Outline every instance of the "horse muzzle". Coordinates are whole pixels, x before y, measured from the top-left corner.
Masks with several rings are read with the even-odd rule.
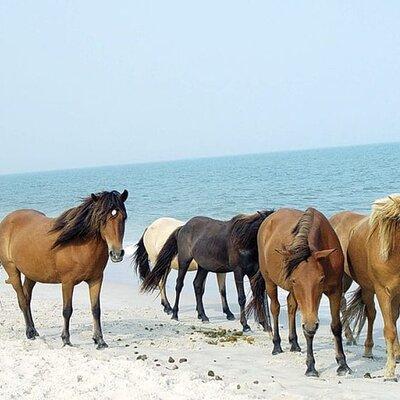
[[[112,262],[117,263],[122,261],[125,253],[123,249],[122,249],[118,251],[112,250],[109,251],[109,255]]]

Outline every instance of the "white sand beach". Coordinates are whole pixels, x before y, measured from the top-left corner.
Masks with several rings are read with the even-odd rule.
[[[239,321],[226,321],[220,309],[219,296],[213,289],[214,276],[209,276],[205,297],[206,310],[211,322],[204,325],[196,319],[192,281],[193,275],[189,273],[181,303],[180,322],[172,321],[162,310],[157,297],[139,294],[137,280],[126,258],[122,264],[108,264],[102,296],[102,314],[104,337],[110,348],[100,351],[96,350],[91,338],[92,326],[87,289],[84,284],[77,287],[74,296],[74,311],[71,322],[71,340],[75,347],[62,347],[60,336],[62,324],[61,289],[59,285],[37,285],[33,294],[32,310],[40,337],[32,341],[26,340],[23,319],[12,287],[4,284],[5,270],[0,271],[0,398],[5,399],[197,399],[327,399],[398,399],[400,384],[383,382],[383,370],[385,362],[385,351],[379,319],[375,331],[375,360],[362,359],[363,346],[345,346],[348,362],[353,371],[352,376],[336,377],[333,342],[329,327],[329,311],[326,302],[321,305],[320,314],[321,326],[315,338],[315,356],[320,378],[305,378],[305,353],[290,353],[287,338],[286,311],[283,301],[281,312],[283,355],[271,356],[272,344],[268,336],[251,321],[252,332],[245,336],[236,336],[235,329],[240,332]],[[236,293],[231,281],[228,281],[228,301],[237,316]],[[206,332],[214,329],[221,333],[221,329],[231,330],[231,333],[220,338]],[[299,331],[300,344],[305,350],[305,340]],[[372,379],[364,378],[365,373],[370,373]],[[170,301],[174,294],[169,289]],[[168,286],[173,287],[173,278]]]

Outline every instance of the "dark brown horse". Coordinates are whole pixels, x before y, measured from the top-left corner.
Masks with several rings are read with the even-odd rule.
[[[100,293],[103,275],[109,256],[113,262],[120,262],[125,254],[122,245],[127,214],[124,203],[128,196],[126,189],[122,194],[115,191],[93,194],[76,207],[68,210],[55,219],[46,217],[43,213],[33,210],[19,210],[8,214],[0,224],[0,261],[9,277],[5,282],[12,284],[17,294],[19,306],[23,313],[26,325],[26,334],[29,340],[38,335],[33,322],[30,306],[32,290],[37,283],[62,283],[64,329],[61,335],[64,345],[71,345],[69,329],[69,324],[72,313],[72,299],[74,286],[83,281],[88,282],[94,325],[94,334],[93,339],[99,349],[107,347],[102,334],[100,319]],[[25,277],[23,286],[21,280],[21,272]]]
[[[154,268],[147,276],[142,285],[142,291],[152,291],[156,289],[161,280],[165,278],[169,272],[171,263],[175,256],[178,255],[179,270],[176,285],[176,295],[175,302],[172,312],[172,318],[177,320],[180,294],[183,287],[184,279],[192,260],[197,261],[198,269],[194,283],[197,305],[197,310],[201,319],[206,320],[202,298],[204,291],[204,282],[209,271],[217,273],[233,272],[238,293],[238,300],[241,311],[240,320],[244,331],[250,331],[245,314],[245,305],[246,301],[243,278],[246,274],[250,278],[254,276],[258,269],[257,235],[258,229],[264,219],[274,211],[264,211],[249,215],[239,215],[228,221],[222,221],[204,217],[194,217],[181,227],[177,228],[169,237],[159,254]],[[271,330],[268,317],[265,311],[264,302],[258,310],[257,318],[266,330]]]
[[[262,223],[258,235],[258,243],[260,271],[254,278],[253,286],[259,288],[248,308],[249,312],[258,306],[263,299],[265,288],[271,300],[271,310],[273,318],[274,335],[273,340],[274,345],[273,354],[277,354],[282,352],[279,330],[279,315],[280,307],[276,288],[280,287],[289,292],[288,299],[289,341],[291,345],[291,351],[300,351],[296,330],[295,317],[298,305],[302,316],[302,327],[307,343],[307,376],[318,376],[315,366],[315,361],[313,353],[313,339],[319,325],[318,312],[320,301],[323,293],[329,298],[332,319],[331,328],[335,339],[336,351],[336,359],[339,366],[336,372],[340,375],[350,372],[343,350],[342,341],[342,327],[340,319],[340,306],[342,294],[343,260],[343,255],[338,238],[325,216],[313,208],[309,208],[304,212],[291,209],[281,209],[275,212]]]

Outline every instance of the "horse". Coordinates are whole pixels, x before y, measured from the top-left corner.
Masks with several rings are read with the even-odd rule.
[[[244,289],[244,276],[252,277],[258,271],[257,231],[263,220],[274,211],[267,210],[248,215],[240,214],[227,221],[223,221],[201,216],[194,217],[181,227],[177,228],[169,237],[158,255],[155,266],[151,272],[147,275],[142,284],[142,290],[146,292],[155,290],[160,281],[164,280],[169,272],[172,260],[178,255],[179,270],[176,285],[176,296],[174,306],[172,310],[172,319],[178,320],[179,301],[184,282],[185,276],[193,259],[197,262],[198,270],[194,283],[198,312],[201,316],[205,315],[202,297],[204,290],[204,281],[209,271],[217,273],[233,272],[238,294],[238,300],[240,307],[240,320],[244,333],[250,330],[245,313],[245,307],[246,299]],[[258,320],[267,332],[271,330],[266,306],[263,302],[257,315]]]
[[[395,374],[396,358],[400,360],[400,349],[396,327],[396,323],[399,315],[400,295],[400,194],[395,194],[377,200],[373,203],[371,215],[366,217],[349,212],[339,213],[332,217],[332,223],[337,230],[347,254],[348,269],[351,276],[359,286],[352,298],[344,318],[346,323],[358,318],[361,322],[366,317],[368,321],[368,330],[365,345],[364,356],[372,357],[373,342],[372,337],[373,325],[376,313],[374,302],[374,294],[377,297],[384,321],[384,332],[387,354],[387,361],[384,376],[384,381],[398,381]]]
[[[147,227],[137,244],[133,259],[136,271],[142,282],[150,272],[150,262],[154,267],[158,255],[167,239],[173,231],[185,223],[173,218],[164,217],[156,220]],[[228,320],[234,320],[235,318],[228,305],[226,295],[226,273],[217,273],[217,281],[221,298],[223,311],[225,313]],[[172,308],[167,298],[165,287],[166,281],[161,279],[159,286],[161,297],[161,304],[164,308],[164,312],[168,314],[172,314]],[[192,260],[187,271],[196,271],[198,268],[196,261]],[[177,257],[171,261],[171,268],[178,270],[179,269]],[[204,314],[202,315],[198,314],[198,318],[205,322],[209,321],[208,317]]]
[[[7,215],[0,224],[0,263],[4,268],[8,276],[7,283],[12,285],[17,294],[18,302],[25,319],[27,339],[33,339],[39,335],[33,321],[30,305],[33,288],[37,282],[43,283],[62,284],[64,326],[61,337],[64,345],[71,346],[69,327],[72,311],[72,298],[75,285],[84,281],[88,284],[94,325],[93,339],[99,350],[108,347],[103,337],[100,319],[100,294],[103,278],[103,273],[109,258],[114,262],[122,261],[124,254],[122,245],[127,214],[124,203],[129,195],[125,189],[121,194],[115,191],[92,194],[79,205],[64,212],[56,218],[50,218],[38,211],[29,209],[17,210]],[[21,281],[21,273],[25,276],[23,285]]]
[[[254,286],[258,288],[247,308],[248,313],[259,307],[266,290],[271,302],[271,311],[273,319],[273,355],[282,353],[281,340],[279,333],[279,320],[280,304],[278,300],[277,289],[279,287],[289,292],[287,299],[288,306],[289,340],[292,352],[301,351],[298,341],[296,330],[296,311],[299,306],[302,317],[302,326],[307,345],[306,376],[319,376],[315,368],[315,361],[313,353],[313,339],[319,325],[318,310],[322,294],[326,295],[329,299],[331,315],[331,329],[335,339],[336,359],[338,365],[337,374],[343,375],[351,371],[347,364],[342,343],[342,327],[340,319],[340,307],[342,292],[343,262],[343,255],[338,238],[325,216],[314,208],[309,208],[304,212],[297,210],[284,208],[276,211],[261,224],[258,234],[259,272],[254,277]]]

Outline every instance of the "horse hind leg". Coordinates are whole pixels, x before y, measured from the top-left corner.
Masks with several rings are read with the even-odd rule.
[[[26,335],[28,339],[34,339],[36,336],[35,332],[37,333],[33,325],[33,322],[30,314],[28,311],[28,301],[25,295],[21,280],[21,274],[19,270],[15,267],[13,263],[4,263],[3,265],[9,277],[6,281],[6,283],[11,284],[16,292],[19,306],[24,316],[26,327]]]
[[[202,322],[209,322],[209,318],[206,316],[203,303],[203,297],[205,289],[205,284],[208,272],[207,270],[203,268],[199,264],[198,268],[195,279],[194,278],[193,284],[196,297],[196,302],[197,306],[196,307],[198,314],[198,319],[202,319]]]
[[[277,286],[271,281],[269,279],[266,285],[267,293],[270,298],[271,302],[271,311],[273,319],[273,341],[274,347],[272,353],[274,355],[278,354],[283,352],[281,345],[281,338],[279,332],[279,322],[280,304],[278,299]]]
[[[365,348],[363,357],[369,358],[373,358],[372,349],[374,345],[373,338],[373,326],[376,315],[376,310],[374,300],[374,293],[363,290],[362,293],[362,299],[365,305],[365,311],[367,319],[367,336],[364,345]]]
[[[190,264],[192,260],[192,258],[185,258],[179,254],[178,257],[179,266],[178,275],[175,288],[176,294],[174,306],[172,310],[172,315],[171,319],[178,320],[179,303],[180,295],[184,285],[184,280]]]
[[[166,280],[167,282],[168,275],[164,278],[162,278],[159,284],[160,295],[161,297],[161,304],[164,308],[164,312],[169,315],[172,313],[172,308],[168,300],[166,292]]]
[[[226,273],[217,273],[217,280],[222,303],[223,313],[225,313],[228,320],[234,320],[235,318],[234,314],[231,311],[228,304],[226,294]]]
[[[28,314],[31,324],[32,332],[34,336],[39,336],[39,334],[35,328],[32,315],[31,308],[31,302],[32,292],[36,282],[26,277],[25,277],[23,285],[23,289],[27,302],[27,310]]]

